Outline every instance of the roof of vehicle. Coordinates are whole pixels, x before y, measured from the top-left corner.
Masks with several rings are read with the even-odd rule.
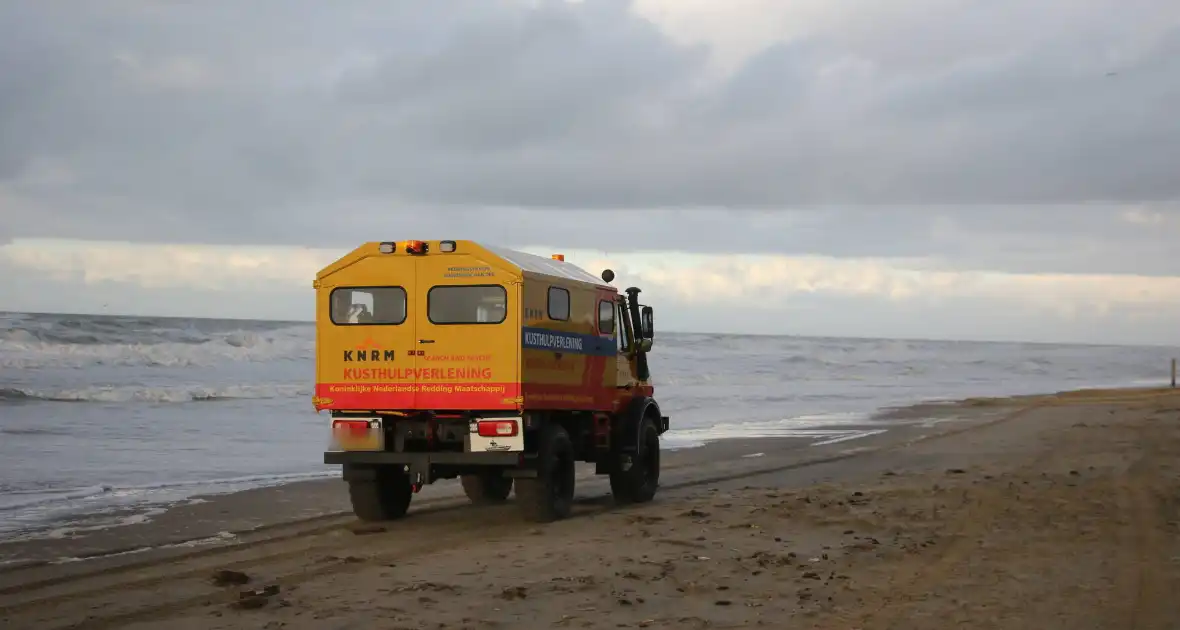
[[[590,273],[572,263],[501,247],[487,245],[474,241],[455,241],[476,246],[476,250],[481,249],[524,272],[552,278],[576,281],[611,290],[617,290],[611,285],[603,281],[600,277]],[[349,252],[320,270],[316,274],[317,282],[335,273],[364,258],[375,255],[381,243],[375,241],[366,243]]]
[[[483,248],[496,255],[524,271],[546,276],[589,283],[605,288],[614,288],[598,277],[571,263],[502,247],[485,245],[481,244]]]

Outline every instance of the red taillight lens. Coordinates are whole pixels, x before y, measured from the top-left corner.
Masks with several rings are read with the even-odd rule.
[[[333,422],[333,430],[354,434],[362,434],[367,433],[370,427],[370,422],[367,420],[338,420]]]
[[[506,421],[480,421],[478,424],[478,435],[482,437],[509,437],[516,436],[518,432],[518,426],[516,421],[510,420]]]

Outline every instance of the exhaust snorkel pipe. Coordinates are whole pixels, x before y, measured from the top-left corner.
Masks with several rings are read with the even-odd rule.
[[[630,287],[625,290],[627,297],[627,306],[634,333],[634,346],[632,350],[636,356],[637,376],[641,381],[646,381],[651,377],[646,355],[643,348],[642,324],[638,296],[641,291],[638,287]]]

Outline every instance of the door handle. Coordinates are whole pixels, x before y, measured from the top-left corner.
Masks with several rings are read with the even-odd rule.
[[[421,344],[428,344],[436,342],[433,340],[424,339],[420,339],[418,342]]]

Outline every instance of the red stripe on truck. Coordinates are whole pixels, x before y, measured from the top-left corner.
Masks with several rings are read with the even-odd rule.
[[[517,409],[516,399],[520,396],[520,383],[321,383],[316,385],[316,409],[359,410],[455,409],[466,410]]]
[[[544,410],[578,409],[611,412],[621,411],[633,396],[652,396],[652,386],[642,386],[632,389],[617,389],[594,386],[539,384],[500,383],[321,383],[316,385],[315,406],[317,410],[403,410],[426,409],[467,411],[517,409],[516,398],[523,396],[525,409]]]

